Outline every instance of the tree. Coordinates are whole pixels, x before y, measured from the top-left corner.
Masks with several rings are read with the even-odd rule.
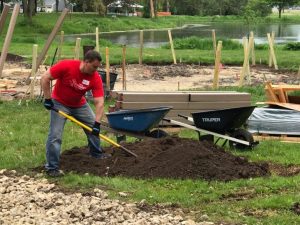
[[[290,6],[290,7],[298,3],[300,1],[298,0],[268,0],[269,3],[272,7],[276,7],[278,10],[279,14],[279,18],[281,18],[282,12],[284,8]]]
[[[35,4],[35,0],[22,0],[23,7],[23,11],[25,16],[28,20],[29,23],[32,23],[32,17],[34,14]]]

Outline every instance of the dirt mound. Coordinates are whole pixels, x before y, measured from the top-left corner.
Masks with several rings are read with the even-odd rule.
[[[263,176],[269,175],[268,165],[248,162],[245,158],[235,156],[224,150],[209,143],[188,139],[173,137],[149,140],[133,143],[127,143],[122,146],[136,153],[139,157],[136,159],[125,155],[122,150],[113,148],[106,148],[105,151],[108,152],[115,150],[112,158],[99,160],[89,157],[87,148],[73,148],[64,152],[61,156],[61,169],[67,172],[87,173],[102,176],[122,176],[140,178],[175,178],[183,179],[187,178],[194,179],[217,180],[227,181],[236,179]]]

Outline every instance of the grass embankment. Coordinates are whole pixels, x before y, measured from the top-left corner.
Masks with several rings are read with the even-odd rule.
[[[76,34],[91,33],[95,32],[95,28],[98,26],[100,32],[128,30],[171,28],[193,23],[229,22],[244,23],[243,17],[233,16],[218,16],[208,17],[186,16],[175,16],[150,19],[130,17],[121,17],[113,18],[107,17],[103,18],[93,14],[71,14],[66,17],[61,30],[64,30],[65,34]],[[32,50],[32,44],[39,44],[39,52],[42,49],[52,29],[58,18],[59,14],[39,14],[33,18],[33,23],[29,26],[25,21],[22,14],[19,16],[10,47],[8,52],[26,57],[28,62],[31,62]],[[212,50],[212,44],[208,43],[205,44],[211,48],[197,49],[176,49],[177,62],[189,63],[214,64],[214,54]],[[299,66],[299,52],[295,51],[289,51],[281,47],[277,47],[276,50],[277,59],[279,68],[284,69],[297,70]],[[159,64],[172,63],[171,50],[158,48],[157,49],[145,48],[143,56],[143,63],[147,64]],[[222,52],[222,63],[228,65],[242,65],[243,61],[243,51],[241,48],[235,49],[228,49],[224,48]],[[105,47],[110,47],[110,64],[120,64],[122,57],[122,46],[112,45],[109,41],[101,39],[100,33],[100,52],[105,53]],[[290,23],[300,23],[300,17],[292,15],[286,16],[279,20],[275,14],[271,16],[257,21],[261,23],[277,23],[281,22]],[[75,42],[66,40],[63,47],[62,54],[62,58],[73,58]],[[139,55],[139,48],[127,48],[127,63],[137,63]],[[256,49],[256,55],[257,63],[268,64],[268,49]],[[57,38],[50,48],[46,63],[50,64],[56,48],[59,42]],[[96,45],[94,40],[82,38],[81,45]],[[6,30],[4,30],[0,39],[1,44],[4,39]],[[8,20],[7,18],[6,25],[7,30]]]
[[[282,177],[275,175],[265,178],[259,178],[226,182],[208,182],[201,180],[174,180],[164,179],[140,180],[118,177],[112,178],[87,175],[83,176],[74,174],[68,174],[63,178],[58,180],[58,184],[77,190],[91,188],[98,186],[106,187],[111,197],[117,198],[120,191],[130,193],[124,200],[133,201],[139,201],[143,199],[150,203],[175,203],[194,211],[196,219],[200,220],[201,215],[207,214],[210,221],[221,221],[233,224],[269,224],[275,225],[300,224],[300,218],[290,210],[293,203],[300,202],[300,175],[289,177]],[[25,172],[34,167],[43,165],[45,154],[45,145],[48,129],[49,118],[48,111],[44,109],[41,103],[23,102],[20,106],[17,101],[11,102],[0,102],[1,121],[0,126],[0,168],[16,169]],[[272,141],[264,141],[251,151],[242,152],[230,150],[235,154],[245,156],[254,161],[266,161],[283,165],[300,165],[299,144],[283,143]],[[66,150],[76,146],[82,146],[86,145],[85,135],[77,125],[68,122],[65,128],[62,149]],[[234,90],[251,92],[253,102],[264,100],[263,86],[255,88],[248,87],[240,88],[224,88],[224,90]],[[190,138],[197,138],[197,133],[190,130],[182,130],[179,136]]]

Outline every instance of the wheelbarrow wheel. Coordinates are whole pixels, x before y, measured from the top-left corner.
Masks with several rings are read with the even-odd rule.
[[[234,148],[242,150],[251,149],[253,142],[254,144],[254,139],[252,134],[246,130],[242,129],[238,129],[234,131],[230,136],[234,138],[249,142],[250,144],[250,146],[249,146],[239,143],[233,141],[229,141],[229,144],[231,148]]]
[[[146,134],[146,136],[154,138],[161,138],[169,136],[169,134],[163,130],[159,129],[154,129],[156,130],[153,130],[150,132]]]

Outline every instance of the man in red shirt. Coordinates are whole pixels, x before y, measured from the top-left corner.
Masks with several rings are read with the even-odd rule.
[[[62,173],[59,169],[59,162],[62,139],[62,135],[66,119],[62,117],[52,109],[53,107],[70,115],[92,128],[92,133],[85,130],[87,136],[90,155],[96,158],[106,158],[110,156],[109,154],[104,154],[101,148],[99,136],[100,130],[100,123],[104,110],[104,94],[101,77],[99,75],[97,71],[98,68],[101,64],[101,57],[98,52],[91,50],[85,54],[83,61],[75,60],[63,60],[53,66],[47,71],[43,75],[41,79],[41,84],[45,98],[44,105],[46,109],[51,110],[50,115],[50,126],[47,143],[46,144],[46,159],[47,161],[45,167],[48,175],[54,177],[62,175]],[[91,90],[93,95],[95,108],[95,115],[94,113],[88,104],[84,96],[87,91]],[[50,86],[51,80],[56,80],[54,89],[51,94]]]

